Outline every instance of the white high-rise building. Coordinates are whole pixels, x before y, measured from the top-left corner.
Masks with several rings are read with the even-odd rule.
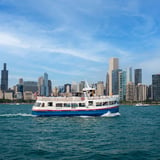
[[[96,93],[97,96],[103,96],[104,94],[104,85],[103,81],[99,81],[97,84],[97,88]]]
[[[119,67],[119,59],[117,58],[111,58],[109,61],[109,73],[108,71],[109,75],[109,95],[112,95],[112,72],[113,70],[117,70]]]
[[[139,83],[136,87],[135,85],[135,99],[133,100],[137,101],[141,101],[140,102],[148,100],[147,99],[147,95],[148,87],[145,85]]]

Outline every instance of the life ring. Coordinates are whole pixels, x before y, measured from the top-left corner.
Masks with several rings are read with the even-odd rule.
[[[81,97],[81,100],[85,100],[85,97]]]

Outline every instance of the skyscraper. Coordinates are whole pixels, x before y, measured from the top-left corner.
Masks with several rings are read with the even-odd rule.
[[[28,92],[29,91],[33,93],[37,92],[38,91],[38,87],[37,82],[33,81],[24,81],[23,84],[23,92]]]
[[[48,82],[48,74],[46,73],[44,73],[44,92],[45,96],[49,96]]]
[[[71,84],[65,84],[64,87],[64,93],[71,93]]]
[[[112,94],[114,95],[118,95],[119,93],[119,72],[123,71],[119,69],[116,69],[112,71]]]
[[[154,74],[156,75],[152,75],[152,80],[153,94],[153,100],[158,101],[160,101],[160,74]]]
[[[135,85],[138,85],[138,83],[142,83],[142,69],[135,69],[134,75],[135,81]]]
[[[52,93],[52,81],[50,80],[48,80],[48,93],[50,97]]]
[[[104,94],[104,85],[103,81],[99,81],[97,84],[97,88],[96,92],[97,96],[103,96]]]
[[[147,93],[148,87],[147,86],[140,83],[136,86],[135,87],[135,92],[134,101],[140,101],[141,102],[147,100]]]
[[[112,95],[112,72],[113,70],[117,70],[119,67],[119,59],[117,58],[111,58],[109,62],[109,95]]]
[[[1,72],[1,90],[4,91],[8,90],[8,70],[5,68],[7,68],[7,64],[5,62],[4,64],[4,68]]]
[[[133,82],[129,82],[126,87],[126,101],[134,101],[135,93],[135,86]]]
[[[105,94],[108,95],[109,95],[109,73],[107,71],[106,80],[106,89]]]
[[[38,82],[38,94],[41,96],[48,96],[46,97],[51,96],[52,90],[52,84],[51,80],[48,80],[48,74],[46,73],[44,73],[44,76],[39,77]]]
[[[42,75],[40,78],[39,76],[38,83],[38,95],[43,96],[45,95],[44,90],[44,79]]]
[[[130,67],[128,67],[126,73],[126,78],[127,82],[125,83],[132,82],[132,68]]]
[[[120,100],[125,100],[126,98],[126,83],[127,85],[126,80],[126,71],[120,71],[119,74],[119,92]]]

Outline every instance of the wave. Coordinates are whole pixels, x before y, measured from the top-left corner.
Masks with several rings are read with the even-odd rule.
[[[33,117],[33,115],[32,114],[22,113],[18,113],[14,114],[1,114],[0,117],[15,117],[19,116],[26,117]]]
[[[111,113],[110,111],[106,113],[101,116],[102,117],[113,117],[120,116],[120,113],[119,112],[115,113]]]
[[[111,113],[109,110],[108,112],[100,116],[101,117],[113,117],[120,116],[120,113],[119,112],[115,113]],[[92,118],[96,116],[80,116],[78,117],[85,118]]]
[[[95,116],[80,116],[78,117],[85,118],[93,118]]]

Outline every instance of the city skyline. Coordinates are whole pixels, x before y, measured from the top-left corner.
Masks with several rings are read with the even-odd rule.
[[[48,0],[30,1],[16,1],[18,0],[6,1],[2,0],[0,3],[0,53],[1,57],[0,62],[2,68],[3,63],[7,63],[9,72],[9,87],[11,87],[18,82],[19,79],[23,77],[24,80],[32,80],[37,81],[38,77],[44,73],[47,72],[54,85],[59,85],[74,81],[78,82],[85,79],[91,83],[99,81],[105,81],[109,65],[109,60],[111,57],[115,57],[119,58],[119,68],[123,70],[131,66],[134,69],[141,68],[143,73],[142,83],[147,84],[151,84],[152,74],[158,74],[160,57],[159,50],[159,41],[160,37],[159,30],[159,8],[160,2],[157,0],[153,1],[145,0],[139,1],[137,0],[128,2],[127,0],[122,3],[121,0],[116,1],[112,0],[103,1],[95,0],[94,2],[90,0],[75,2],[70,0],[66,2],[65,0],[55,1]]]
[[[132,69],[130,68],[126,70],[119,69],[119,59],[117,58],[111,58],[109,62],[109,72],[107,73],[106,80],[106,86],[105,86],[103,81],[99,81],[95,83],[90,84],[90,86],[94,88],[95,92],[95,94],[99,96],[108,95],[119,95],[121,101],[138,101],[155,100],[155,101],[159,100],[159,91],[160,85],[159,87],[160,74],[153,74],[152,77],[152,84],[148,86],[146,84],[142,84],[142,69],[134,69],[134,81],[132,81]],[[8,88],[8,74],[7,65],[8,64],[4,63],[3,68],[3,70],[1,70],[1,82],[0,95],[0,99],[13,100],[18,99],[31,100],[35,99],[37,95],[42,96],[58,96],[56,95],[63,96],[68,96],[75,95],[77,96],[81,94],[82,88],[85,88],[85,81],[83,81],[76,83],[75,82],[71,84],[72,83],[63,84],[63,86],[54,86],[52,91],[52,81],[48,79],[48,74],[44,72],[44,76],[39,77],[37,81],[24,81],[23,78],[19,78],[19,83],[14,85],[13,88]]]
[[[135,85],[142,84],[143,84],[147,86],[152,85],[152,81],[150,84],[146,84],[142,82],[143,76],[142,69],[135,69],[131,67],[124,69],[119,68],[119,59],[114,57],[115,58],[111,57],[109,61],[109,66],[110,70],[107,71],[106,75],[107,75],[105,80],[104,81],[102,80],[94,81],[91,83],[88,84],[91,86],[95,84],[99,84],[97,83],[102,82],[106,85],[103,86],[109,91],[107,87],[111,88],[110,89],[110,93],[107,94],[112,94],[112,87],[116,84],[112,84],[113,82],[112,77],[111,80],[108,79],[108,75],[110,77],[115,76],[115,74],[119,77],[115,78],[118,80],[120,78],[118,74],[124,72],[125,72],[125,83],[126,85],[131,82],[135,84]],[[14,86],[23,84],[25,82],[36,82],[38,85],[38,82],[41,86],[44,82],[45,86],[48,86],[48,83],[51,83],[52,85],[52,80],[49,80],[48,77],[48,73],[45,72],[43,77],[42,75],[38,77],[33,80],[29,79],[27,80],[22,77],[18,79],[16,83],[9,87],[8,83],[9,79],[8,80],[9,75],[8,74],[9,70],[5,70],[7,69],[7,63],[3,63],[3,67],[1,70],[1,74],[0,78],[1,78],[1,84],[0,82],[1,87],[0,90],[4,84],[2,84],[2,83],[4,80],[4,72],[6,72],[5,77],[7,76],[7,78],[5,78],[5,85],[6,89],[4,90],[13,89],[14,87]],[[87,82],[89,81],[82,79],[78,81],[69,81],[65,83],[58,85],[53,84],[53,87],[59,87],[64,86],[67,84],[74,84],[72,85],[83,82],[85,83],[85,82],[89,83]],[[152,78],[153,76],[154,75],[160,75],[160,74],[152,74]],[[113,68],[113,66],[117,68],[118,69]],[[136,73],[138,70],[138,76]],[[47,90],[44,92],[48,92]],[[112,81],[112,83],[110,82],[109,81]],[[129,78],[127,77],[128,75],[129,77]],[[139,73],[140,70],[140,75]],[[110,74],[108,73],[111,72]]]

